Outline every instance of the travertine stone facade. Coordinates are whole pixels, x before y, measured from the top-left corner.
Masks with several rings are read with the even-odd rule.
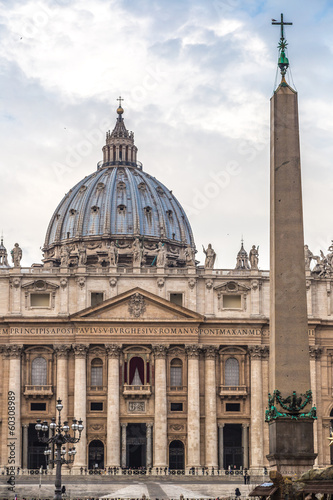
[[[35,466],[31,455],[32,429],[37,417],[49,419],[55,414],[56,398],[61,398],[64,406],[62,414],[71,422],[73,416],[84,419],[85,431],[74,463],[78,467],[87,467],[93,462],[89,448],[92,442],[102,442],[105,466],[130,465],[134,448],[133,441],[144,442],[139,460],[146,465],[162,467],[169,464],[172,446],[180,442],[183,447],[184,466],[226,466],[234,463],[253,468],[267,466],[268,432],[264,419],[268,393],[269,333],[269,277],[267,272],[258,270],[255,279],[252,271],[235,274],[217,270],[209,270],[209,279],[202,268],[195,269],[197,284],[193,290],[187,284],[193,274],[184,269],[180,275],[169,269],[163,270],[165,297],[161,298],[157,277],[152,273],[100,273],[93,269],[86,270],[83,312],[79,310],[75,294],[78,289],[76,273],[72,271],[66,278],[66,287],[74,293],[68,305],[71,315],[64,315],[62,305],[62,271],[45,276],[42,268],[31,271],[20,270],[18,291],[22,294],[21,315],[14,314],[1,303],[0,338],[2,342],[2,413],[1,434],[5,439],[1,447],[1,466],[8,462],[8,391],[15,391],[17,450],[17,463],[24,467]],[[307,277],[313,291],[311,309],[317,316],[309,318],[309,339],[311,374],[311,386],[318,411],[318,419],[315,424],[315,448],[318,465],[327,465],[332,460],[327,446],[332,409],[331,388],[333,384],[332,356],[333,352],[333,323],[330,315],[318,317],[319,303],[322,312],[328,312],[327,278],[315,278],[308,271]],[[26,308],[22,284],[42,281],[57,285],[54,308]],[[247,289],[247,309],[218,309],[218,295],[238,286],[239,296]],[[36,357],[46,359],[46,379],[39,385],[32,380],[32,365]],[[144,299],[145,309],[137,319],[129,313],[129,298],[139,292]],[[1,270],[0,280],[1,294],[12,294],[11,277],[13,269]],[[189,293],[195,295],[195,311],[170,303],[171,293],[182,293],[183,304],[187,306]],[[100,387],[92,386],[92,362],[100,358],[101,378]],[[114,296],[94,306],[89,306],[92,291]],[[263,314],[252,313],[252,294],[259,295]],[[138,357],[137,389],[133,389],[131,361]],[[228,367],[230,357],[234,359],[238,377],[234,381]],[[132,434],[140,423],[142,433],[137,438]],[[254,279],[262,284],[254,289],[251,283]],[[41,404],[42,411],[33,409],[35,403]],[[204,308],[213,313],[205,318]],[[207,279],[212,282],[211,288],[207,288]],[[182,379],[170,380],[178,374]]]

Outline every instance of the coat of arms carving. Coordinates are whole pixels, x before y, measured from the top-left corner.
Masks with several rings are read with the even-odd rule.
[[[128,308],[130,315],[135,317],[136,318],[140,317],[145,311],[146,309],[145,301],[144,296],[137,292],[130,297],[129,304],[129,308]]]

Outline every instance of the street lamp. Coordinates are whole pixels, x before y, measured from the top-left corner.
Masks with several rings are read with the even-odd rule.
[[[61,466],[64,464],[69,464],[74,462],[76,451],[75,447],[70,448],[68,452],[68,460],[65,459],[66,451],[65,444],[69,443],[73,444],[79,442],[83,428],[82,420],[77,421],[74,417],[72,423],[71,428],[73,432],[72,437],[70,434],[70,426],[68,425],[68,421],[61,422],[61,412],[63,408],[61,399],[57,400],[56,408],[58,412],[58,422],[55,417],[52,417],[50,424],[46,421],[41,422],[38,418],[35,428],[37,432],[37,436],[39,441],[47,444],[44,454],[48,463],[56,464],[56,468],[55,491],[54,500],[62,500],[61,483]],[[50,444],[54,444],[56,447],[54,460],[50,458],[52,452]],[[48,436],[49,427],[53,433],[51,437]]]

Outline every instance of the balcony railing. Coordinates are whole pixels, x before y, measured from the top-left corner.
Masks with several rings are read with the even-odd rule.
[[[246,397],[248,393],[247,388],[245,385],[233,386],[229,386],[223,385],[221,386],[220,387],[220,391],[219,396],[220,394],[221,399],[226,398],[238,398],[238,399]]]
[[[186,386],[169,386],[168,390],[174,392],[186,392],[187,388]]]
[[[151,386],[150,384],[144,385],[132,385],[124,384],[123,389],[123,395],[126,399],[128,397],[132,398],[137,397],[141,398],[150,397],[151,395]]]
[[[100,392],[105,391],[107,390],[107,386],[91,386],[90,385],[89,390],[95,392]]]
[[[24,394],[24,396],[31,397],[51,397],[53,394],[53,386],[51,385],[25,385]]]

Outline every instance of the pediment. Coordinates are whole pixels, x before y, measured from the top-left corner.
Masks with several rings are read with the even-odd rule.
[[[117,321],[154,322],[172,321],[200,322],[204,320],[203,316],[186,308],[174,304],[167,300],[157,296],[138,287],[137,287],[107,300],[96,306],[85,309],[71,316],[71,320],[94,320]]]
[[[39,279],[31,281],[30,281],[24,284],[23,284],[21,288],[24,289],[31,291],[37,291],[35,292],[42,291],[53,291],[59,288],[59,285],[57,285],[51,282],[45,280]]]
[[[250,290],[250,286],[247,286],[242,283],[238,282],[234,280],[230,280],[215,287],[213,289],[219,292],[231,293],[247,292]]]

